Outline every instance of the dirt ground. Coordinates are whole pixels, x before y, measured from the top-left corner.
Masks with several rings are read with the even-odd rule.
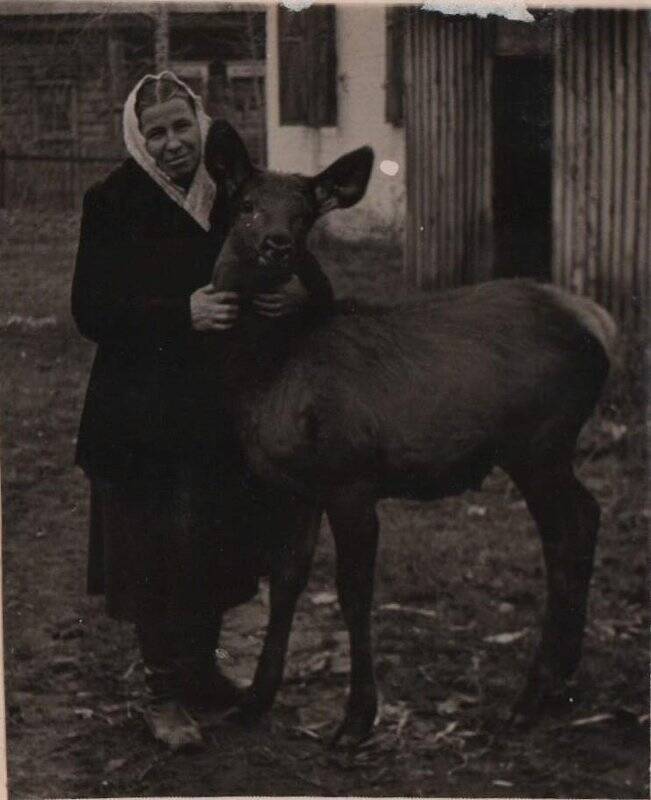
[[[574,706],[563,715],[546,717],[530,734],[513,733],[505,717],[523,679],[538,633],[545,590],[539,544],[523,502],[502,474],[491,475],[483,492],[428,504],[392,501],[381,504],[382,542],[378,565],[374,626],[383,711],[372,740],[356,753],[338,753],[325,745],[344,709],[348,668],[346,635],[333,590],[333,553],[326,525],[308,591],[302,598],[293,633],[286,679],[271,715],[249,729],[229,719],[203,719],[206,747],[196,752],[171,755],[149,739],[140,715],[144,694],[132,629],[105,618],[100,600],[84,596],[87,492],[83,477],[72,465],[74,438],[93,347],[75,332],[67,311],[76,219],[8,220],[0,218],[2,379],[1,391],[5,659],[9,783],[11,798],[50,797],[207,795],[370,795],[648,798],[649,751],[647,531],[651,510],[645,495],[644,431],[633,381],[613,390],[583,439],[577,470],[602,504],[603,516],[584,653]],[[321,241],[321,256],[332,272],[338,292],[377,301],[402,294],[398,251],[389,248],[338,246]],[[225,670],[249,680],[264,629],[267,606],[264,585],[258,599],[230,614],[220,653]]]

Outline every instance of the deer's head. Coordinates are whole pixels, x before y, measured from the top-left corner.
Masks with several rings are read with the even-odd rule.
[[[209,131],[205,148],[206,168],[218,184],[226,183],[232,198],[232,214],[228,236],[216,265],[213,280],[215,288],[239,292],[245,295],[276,288],[291,279],[297,258],[304,249],[307,234],[318,217],[333,209],[351,207],[365,195],[373,162],[373,150],[369,147],[363,147],[344,155],[315,177],[307,177],[296,174],[284,174],[256,169],[252,164],[244,144],[231,127],[215,122]]]

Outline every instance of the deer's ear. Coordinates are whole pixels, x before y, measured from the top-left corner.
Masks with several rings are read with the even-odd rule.
[[[232,126],[224,120],[216,120],[210,125],[204,148],[204,160],[207,171],[217,183],[227,181],[236,188],[255,171],[250,159],[245,144]]]
[[[347,208],[357,203],[365,194],[373,165],[374,155],[372,148],[368,146],[364,146],[341,157],[323,171],[311,179],[317,204],[318,214],[320,215],[337,208]]]

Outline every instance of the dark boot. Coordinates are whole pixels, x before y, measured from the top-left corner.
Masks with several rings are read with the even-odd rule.
[[[237,705],[243,699],[244,689],[238,686],[221,672],[217,662],[216,653],[221,627],[221,615],[215,615],[196,624],[185,626],[182,638],[184,644],[183,655],[176,661],[180,682],[182,700],[193,706],[212,711],[225,710]]]
[[[199,726],[182,705],[179,698],[179,674],[177,666],[169,650],[169,637],[166,632],[149,623],[137,626],[137,632],[144,664],[145,679],[149,695],[147,705],[143,711],[143,717],[153,737],[174,751],[182,749],[191,749],[201,746],[203,741]]]

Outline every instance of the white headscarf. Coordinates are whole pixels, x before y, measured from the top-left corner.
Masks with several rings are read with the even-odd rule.
[[[123,115],[123,130],[126,149],[131,156],[174,202],[182,208],[207,232],[210,228],[210,214],[216,193],[216,185],[208,173],[203,162],[203,150],[211,120],[204,111],[201,99],[185,84],[168,70],[157,75],[145,75],[131,91],[125,103]],[[173,80],[193,98],[202,140],[202,157],[187,193],[174,183],[156,164],[155,160],[147,151],[144,137],[139,128],[136,112],[136,99],[138,91],[144,82],[153,78],[157,80],[164,76]]]

